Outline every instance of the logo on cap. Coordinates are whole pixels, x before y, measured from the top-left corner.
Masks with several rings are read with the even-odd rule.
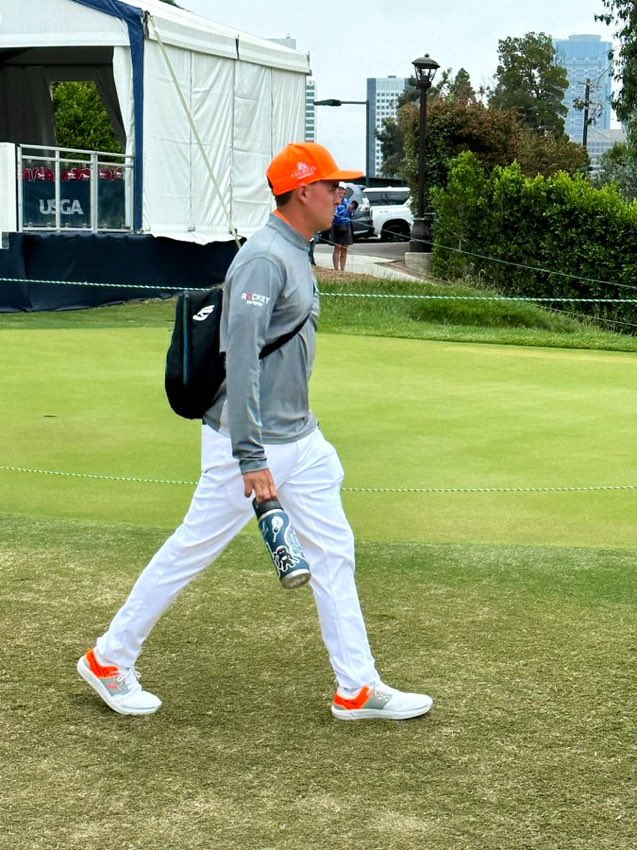
[[[303,161],[299,161],[296,165],[293,175],[298,181],[303,180],[309,178],[315,174],[317,170],[316,166],[313,166]]]

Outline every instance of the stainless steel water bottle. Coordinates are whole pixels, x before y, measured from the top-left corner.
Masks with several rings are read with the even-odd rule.
[[[263,538],[270,553],[280,581],[284,588],[290,589],[305,585],[310,579],[310,569],[290,521],[289,517],[277,499],[272,499],[258,504],[255,498],[252,503]]]

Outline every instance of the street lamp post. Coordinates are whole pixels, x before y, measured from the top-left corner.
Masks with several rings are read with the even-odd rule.
[[[412,226],[409,253],[430,253],[432,237],[431,214],[426,211],[426,143],[427,121],[427,103],[428,93],[439,65],[436,61],[426,55],[413,61],[416,79],[416,84],[420,92],[419,148],[418,153],[418,184],[417,209]]]
[[[370,130],[370,107],[369,100],[362,101],[344,100],[331,98],[312,102],[314,106],[320,106],[339,107],[343,105],[364,105],[366,108],[366,124],[365,147],[365,156],[366,178],[371,172],[369,148]]]

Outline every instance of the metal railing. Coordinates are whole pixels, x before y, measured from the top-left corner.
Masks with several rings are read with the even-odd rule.
[[[87,231],[131,231],[133,227],[133,200],[134,156],[108,152],[35,145],[17,145],[18,230],[27,232],[56,230]]]

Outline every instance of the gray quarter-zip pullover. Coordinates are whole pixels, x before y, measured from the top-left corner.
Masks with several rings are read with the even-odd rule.
[[[226,353],[226,380],[204,420],[207,425],[230,435],[234,456],[238,459],[242,473],[267,468],[264,443],[285,443],[298,441],[316,428],[316,420],[309,408],[309,382],[315,355],[319,302],[315,276],[310,263],[307,240],[276,214],[272,214],[266,225],[254,234],[242,247],[233,261],[226,276],[221,324],[221,347]],[[259,361],[259,354],[262,348],[296,327],[311,311],[312,315],[298,334],[277,350]]]

